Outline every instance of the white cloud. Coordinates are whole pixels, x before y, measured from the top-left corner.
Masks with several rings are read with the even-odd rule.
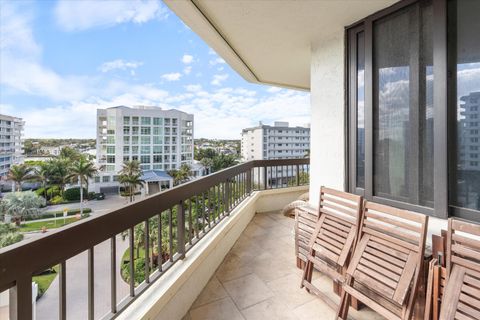
[[[217,74],[213,76],[213,80],[211,82],[212,85],[219,86],[229,77],[228,74]]]
[[[121,59],[117,59],[115,60],[106,62],[102,64],[99,68],[101,72],[105,73],[114,70],[130,70],[132,71],[137,68],[143,65],[143,62],[133,61],[125,61]]]
[[[192,55],[184,54],[182,58],[182,62],[185,64],[189,64],[193,62],[193,57]]]
[[[190,66],[186,66],[183,71],[185,75],[186,74],[187,75],[191,73],[192,69],[192,67]]]
[[[201,91],[202,87],[202,86],[198,84],[197,85],[193,85],[193,84],[191,85],[186,85],[185,88],[188,92],[196,92]]]
[[[282,89],[278,87],[269,87],[267,90],[267,92],[274,93],[280,92]]]
[[[101,0],[86,0],[82,1],[60,0],[56,5],[54,12],[57,24],[65,31],[79,31],[99,27],[107,27],[122,23],[132,22],[138,24],[144,23],[154,19],[165,19],[168,15],[165,7],[161,4],[159,0],[137,0],[123,1]]]
[[[227,63],[222,58],[218,57],[217,58],[210,60],[209,63],[211,66],[214,66],[218,64],[223,64]]]
[[[177,73],[173,73],[163,74],[161,77],[161,78],[167,81],[178,81],[181,77],[182,76],[181,73],[175,72]]]

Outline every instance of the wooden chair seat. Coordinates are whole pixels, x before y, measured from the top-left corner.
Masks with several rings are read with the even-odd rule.
[[[418,280],[423,259],[428,218],[423,215],[387,206],[365,201],[359,233],[359,240],[356,245],[354,253],[346,273],[346,279],[343,287],[344,291],[338,311],[337,316],[342,319],[346,319],[349,307],[349,301],[351,297],[357,299],[388,319],[409,319],[413,308],[414,298],[418,285]]]
[[[446,283],[444,288],[439,319],[444,320],[458,319],[459,320],[475,320],[480,319],[480,225],[455,219],[449,219],[449,226],[447,240],[447,252]]]
[[[314,268],[330,278],[334,281],[342,283],[344,280],[344,273],[349,258],[355,243],[360,219],[362,203],[362,198],[359,196],[323,187],[322,186],[320,194],[319,217],[308,244],[308,254],[302,281],[302,287],[306,287],[308,291],[315,293],[334,309],[336,305],[331,299],[320,292],[311,282]]]

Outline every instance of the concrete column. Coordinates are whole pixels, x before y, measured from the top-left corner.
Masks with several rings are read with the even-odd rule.
[[[339,29],[335,36],[327,40],[323,39],[320,43],[312,43],[311,56],[311,153],[310,158],[311,162],[310,177],[310,203],[318,207],[320,186],[324,185],[344,191],[345,173],[345,145],[346,141],[345,126],[344,77],[344,29]]]

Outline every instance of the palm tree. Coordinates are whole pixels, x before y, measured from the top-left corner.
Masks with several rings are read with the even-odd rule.
[[[119,177],[119,182],[121,183],[127,188],[130,201],[131,202],[134,200],[134,196],[135,190],[137,186],[141,186],[143,185],[145,181],[141,179],[141,174],[139,173],[137,174],[120,174]]]
[[[91,179],[96,174],[98,170],[97,170],[92,162],[84,157],[80,157],[77,161],[76,160],[70,168],[70,173],[68,176],[69,179],[73,181],[77,178],[80,185],[80,214],[83,215],[83,187],[85,182],[87,189],[88,193],[88,179]]]
[[[58,185],[60,189],[61,195],[63,198],[63,192],[66,184],[70,182],[69,176],[70,172],[69,160],[60,158],[58,159],[52,159],[47,162],[51,183]]]
[[[44,197],[47,201],[47,184],[50,178],[50,173],[49,171],[48,164],[44,163],[41,163],[39,167],[35,169],[35,173],[34,176],[35,180],[39,181],[41,184],[44,191]]]
[[[11,166],[8,175],[8,179],[13,181],[15,183],[17,191],[21,191],[21,185],[23,181],[29,180],[33,178],[32,172],[32,168],[24,164],[19,164],[21,165],[15,165]]]
[[[134,199],[134,191],[137,186],[142,186],[144,182],[141,178],[142,172],[140,168],[140,163],[134,160],[132,161],[126,161],[122,166],[122,168],[119,173],[119,182],[125,186],[128,192],[131,203]]]

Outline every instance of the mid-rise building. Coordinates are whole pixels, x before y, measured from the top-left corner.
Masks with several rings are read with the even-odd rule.
[[[241,153],[243,161],[260,160],[286,159],[303,158],[309,155],[310,145],[310,130],[309,126],[301,127],[290,127],[288,122],[274,122],[273,126],[269,125],[265,125],[260,122],[258,126],[242,130],[241,147]],[[266,175],[267,179],[267,185],[286,185],[292,182],[292,178],[297,176],[296,167],[272,167],[267,169]],[[262,168],[262,172],[254,175],[254,183],[264,184],[265,176]],[[305,175],[307,168],[301,167],[298,171]],[[306,176],[302,179],[308,178]]]
[[[310,147],[310,129],[308,126],[302,127],[289,127],[289,122],[275,122],[273,126],[269,125],[265,125],[260,122],[259,126],[248,128],[242,130],[241,149],[242,157],[244,161],[255,160],[303,158],[308,154]]]
[[[0,114],[0,178],[7,176],[9,170],[12,165],[20,164],[24,162],[23,153],[23,134],[25,123],[21,118]]]
[[[141,168],[145,174],[149,173],[149,181],[154,182],[150,176],[157,176],[162,179],[168,176],[159,172],[179,168],[183,164],[191,165],[193,160],[193,145],[194,115],[177,110],[163,110],[158,107],[139,106],[133,107],[119,106],[106,109],[97,109],[97,165],[101,170],[100,174],[95,179],[95,191],[99,192],[112,191],[119,186],[118,175],[124,162],[135,160],[140,162]],[[171,185],[171,181],[157,180],[160,189],[166,182]]]

